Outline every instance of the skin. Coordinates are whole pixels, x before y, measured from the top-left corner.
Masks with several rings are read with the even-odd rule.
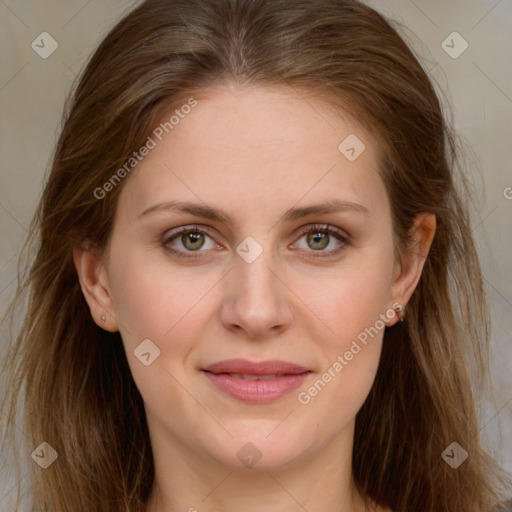
[[[124,182],[109,245],[102,254],[86,248],[75,248],[74,258],[82,289],[96,323],[108,331],[120,331],[132,373],[145,404],[155,462],[155,483],[148,507],[149,512],[170,511],[330,511],[361,512],[366,508],[352,481],[351,463],[355,418],[371,388],[379,362],[384,328],[305,406],[296,398],[332,366],[364,329],[370,327],[395,304],[406,305],[417,284],[435,231],[435,216],[419,214],[413,229],[414,244],[396,261],[389,200],[377,168],[377,146],[356,120],[313,99],[306,100],[292,89],[250,88],[227,84],[208,89],[198,100],[198,105],[150,153]],[[248,404],[227,396],[213,387],[200,368],[231,357],[255,361],[278,359],[309,367],[313,372],[299,389],[269,404]],[[175,228],[194,225],[211,228],[203,243],[191,240],[198,258],[180,258],[165,251],[164,244]],[[138,217],[145,209],[172,200],[188,201],[223,209],[232,219],[232,224],[164,209]],[[319,203],[336,198],[363,206],[367,213],[351,210],[280,221],[285,210]],[[319,222],[339,229],[349,238],[345,246],[332,235],[316,243],[300,230]],[[356,134],[367,149],[352,163],[339,152],[338,145],[350,134]],[[133,354],[137,346],[148,337],[160,350],[160,356],[147,367]],[[255,239],[264,252],[249,264],[235,250],[248,235]],[[236,454],[248,441],[256,447],[262,457],[252,468],[244,465]],[[166,246],[187,253],[182,238],[178,236]],[[399,320],[392,312],[387,326]],[[332,252],[342,245],[344,249],[336,255]]]

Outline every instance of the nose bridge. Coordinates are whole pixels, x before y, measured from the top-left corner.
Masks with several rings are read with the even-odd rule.
[[[239,257],[233,277],[238,283],[237,289],[245,295],[254,299],[263,298],[267,300],[275,300],[275,295],[278,291],[276,288],[276,277],[271,270],[276,266],[276,263],[270,237],[267,237],[264,241],[261,236],[258,241],[253,237],[248,237],[238,245],[236,251]]]
[[[278,266],[270,237],[258,241],[254,238],[249,237],[240,243],[236,250],[238,254],[235,262],[235,266],[229,276],[230,282],[226,289],[222,310],[222,321],[227,329],[243,329],[248,337],[261,337],[266,335],[270,332],[282,329],[291,322],[291,313],[287,299],[286,289],[274,273]]]

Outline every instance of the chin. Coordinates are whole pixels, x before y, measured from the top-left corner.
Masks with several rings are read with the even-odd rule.
[[[233,429],[227,429],[234,437],[224,438],[224,442],[211,447],[211,456],[221,464],[234,471],[278,471],[288,469],[298,462],[305,455],[307,440],[305,435],[296,438],[284,429],[279,433],[276,426],[280,423],[268,422],[260,422],[259,428],[254,427],[250,429],[245,428],[236,433]]]

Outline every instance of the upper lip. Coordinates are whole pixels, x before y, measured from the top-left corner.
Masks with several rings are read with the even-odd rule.
[[[269,360],[257,362],[253,362],[242,359],[231,359],[214,363],[202,369],[215,374],[230,373],[256,375],[296,375],[311,371],[309,369],[293,363],[277,360]]]

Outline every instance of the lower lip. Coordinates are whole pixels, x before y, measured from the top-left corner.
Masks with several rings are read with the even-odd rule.
[[[214,385],[221,391],[234,398],[245,402],[254,403],[267,403],[278,399],[290,393],[301,385],[311,372],[301,373],[303,374],[277,376],[273,379],[257,380],[249,380],[233,377],[227,374],[215,374],[210,372],[204,371],[205,374]]]

